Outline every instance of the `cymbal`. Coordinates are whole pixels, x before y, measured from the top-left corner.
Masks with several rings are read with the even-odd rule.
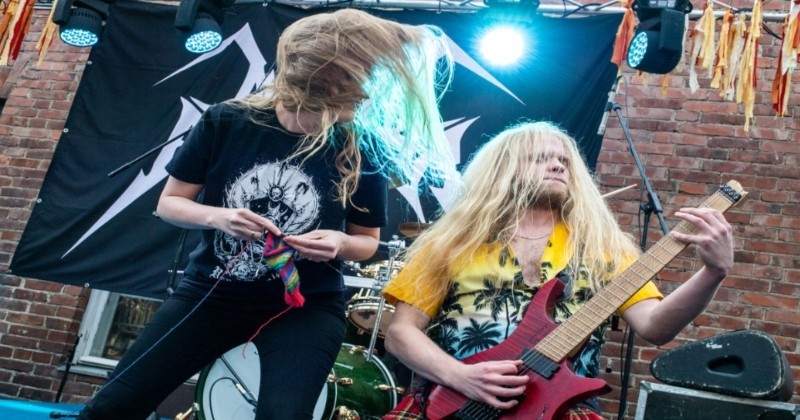
[[[398,228],[401,234],[407,237],[412,238],[416,238],[425,230],[431,225],[430,223],[414,222],[406,222],[400,224]]]

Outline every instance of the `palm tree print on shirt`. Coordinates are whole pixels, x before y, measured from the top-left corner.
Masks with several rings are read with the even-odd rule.
[[[531,287],[524,283],[518,261],[504,247],[493,252],[495,258],[490,258],[481,264],[476,262],[470,265],[452,285],[429,332],[441,348],[458,359],[462,359],[497,345],[511,335],[521,320],[526,309],[539,287]],[[557,301],[554,316],[558,323],[567,318],[592,296],[584,270],[579,270],[577,278],[569,280],[564,295]],[[599,348],[603,341],[604,324],[594,332],[584,347],[575,358],[573,368],[578,375],[594,377],[599,372]],[[541,261],[540,273],[542,284],[556,276],[556,269],[550,261]]]

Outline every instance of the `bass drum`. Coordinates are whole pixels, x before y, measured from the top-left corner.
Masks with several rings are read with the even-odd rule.
[[[397,404],[397,396],[404,391],[397,388],[392,374],[374,354],[371,361],[367,361],[367,355],[363,347],[344,343],[339,352],[333,368],[326,383],[323,387],[314,409],[314,420],[377,419],[386,414]],[[255,407],[259,390],[260,368],[256,346],[251,343],[246,347],[245,357],[241,357],[245,344],[233,348],[201,371],[197,385],[195,399],[195,409],[200,420],[251,420],[255,418]]]

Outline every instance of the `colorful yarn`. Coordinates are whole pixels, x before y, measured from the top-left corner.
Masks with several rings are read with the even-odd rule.
[[[278,272],[284,284],[285,288],[284,301],[292,307],[302,307],[304,303],[304,298],[299,290],[300,280],[294,262],[294,258],[297,253],[294,249],[284,243],[281,238],[267,231],[263,253],[265,265],[269,268]]]

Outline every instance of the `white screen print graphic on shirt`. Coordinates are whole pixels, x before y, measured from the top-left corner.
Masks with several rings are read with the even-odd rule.
[[[298,167],[284,162],[272,162],[264,164],[258,164],[231,182],[225,193],[225,208],[246,208],[270,220],[284,233],[288,235],[300,234],[308,231],[318,224],[320,213],[320,195],[314,186],[311,178]],[[259,269],[264,273],[264,267],[261,258],[264,245],[263,241],[253,241],[248,244],[218,230],[215,233],[213,246],[215,255],[229,268],[227,277],[245,281],[252,281]],[[216,278],[222,274],[222,268],[218,267],[211,277]],[[271,272],[269,280],[279,277],[277,272]],[[241,252],[246,245],[246,250]]]

